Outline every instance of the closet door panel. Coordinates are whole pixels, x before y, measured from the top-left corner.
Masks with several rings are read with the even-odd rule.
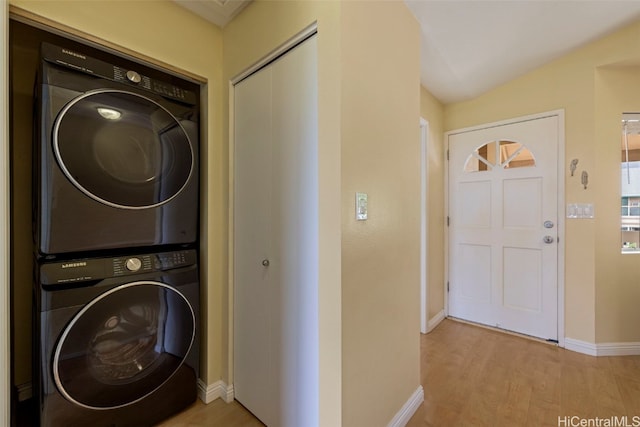
[[[273,64],[272,79],[273,184],[274,188],[273,211],[274,272],[277,276],[280,299],[278,303],[281,327],[273,354],[284,368],[280,374],[282,398],[281,426],[310,426],[310,420],[316,420],[318,413],[318,290],[318,177],[317,78],[316,37],[306,41]]]
[[[237,399],[268,424],[273,418],[275,399],[273,388],[274,379],[277,373],[272,370],[271,343],[274,329],[273,308],[276,292],[272,289],[270,277],[271,269],[262,263],[269,259],[271,240],[272,167],[271,86],[271,70],[266,68],[235,86],[235,124],[234,241],[234,392]]]
[[[237,400],[269,426],[293,427],[297,426],[314,427],[319,419],[318,334],[318,187],[317,53],[316,38],[312,37],[235,86],[235,122],[234,281],[234,387]]]

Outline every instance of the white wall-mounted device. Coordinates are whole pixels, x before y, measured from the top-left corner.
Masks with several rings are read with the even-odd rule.
[[[367,193],[363,193],[357,192],[356,195],[356,219],[360,221],[361,220],[368,220],[368,197]]]

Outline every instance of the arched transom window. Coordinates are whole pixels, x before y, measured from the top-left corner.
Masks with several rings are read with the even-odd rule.
[[[535,166],[535,159],[533,153],[521,143],[505,140],[500,140],[487,143],[475,149],[468,157],[464,167],[464,172],[471,172],[490,171],[494,168],[510,169],[514,168],[531,167]]]

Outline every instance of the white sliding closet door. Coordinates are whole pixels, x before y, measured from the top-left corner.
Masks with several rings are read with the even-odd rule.
[[[235,175],[234,192],[234,392],[237,400],[269,426],[315,426],[318,422],[318,259],[317,52],[316,36],[313,36],[262,69],[236,84],[234,94]]]

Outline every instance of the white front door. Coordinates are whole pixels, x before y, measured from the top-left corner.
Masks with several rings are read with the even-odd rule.
[[[549,340],[558,339],[558,185],[559,116],[552,116],[475,130],[449,134],[449,315],[455,317]]]
[[[316,37],[311,37],[270,64],[235,85],[234,97],[234,391],[236,399],[267,425],[277,427],[317,426],[319,415],[319,386],[318,367],[319,341],[318,310],[318,207],[317,48]]]

